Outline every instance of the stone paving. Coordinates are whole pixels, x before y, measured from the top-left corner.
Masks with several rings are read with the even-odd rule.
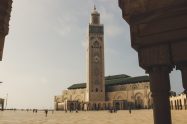
[[[5,112],[0,111],[0,124],[153,124],[153,121],[152,110],[134,110],[130,115],[128,111],[119,111],[116,113],[110,113],[107,111],[100,111],[82,112],[74,113],[76,112],[71,113],[67,112],[67,113],[60,111],[52,113],[51,111],[48,112],[48,116],[46,118],[44,111],[38,111],[38,113],[33,114],[32,110],[28,112],[24,111],[3,111]],[[187,124],[187,111],[172,111],[172,118],[173,124]]]

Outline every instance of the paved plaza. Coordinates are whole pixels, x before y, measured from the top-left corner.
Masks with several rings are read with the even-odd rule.
[[[134,110],[130,115],[128,111],[119,111],[116,113],[110,113],[107,111],[100,111],[84,112],[74,113],[76,112],[71,113],[67,112],[67,113],[60,111],[52,113],[50,110],[47,117],[45,117],[45,113],[42,111],[38,111],[38,113],[33,114],[32,110],[28,112],[24,111],[3,111],[5,112],[0,111],[0,124],[153,124],[153,121],[152,110]],[[187,111],[172,111],[172,117],[173,124],[187,124]]]

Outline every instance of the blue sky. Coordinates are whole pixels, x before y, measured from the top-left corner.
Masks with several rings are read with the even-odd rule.
[[[15,0],[13,3],[13,7],[11,15],[10,28],[9,34],[6,38],[3,57],[3,61],[0,64],[0,79],[3,83],[0,86],[0,96],[5,98],[8,93],[8,108],[53,108],[53,104],[54,95],[60,95],[62,91],[72,84],[85,82],[86,78],[86,55],[85,46],[89,20],[90,20],[90,14],[95,3],[97,8],[101,15],[101,23],[103,23],[105,28],[105,75],[125,74],[133,76],[145,75],[144,70],[138,66],[138,57],[136,52],[131,48],[129,26],[122,18],[121,10],[118,6],[117,0]],[[182,91],[182,87],[180,74],[179,70],[171,73],[171,85],[172,89],[178,92]]]

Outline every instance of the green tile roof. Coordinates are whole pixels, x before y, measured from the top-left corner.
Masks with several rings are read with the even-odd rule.
[[[106,75],[105,80],[109,80],[113,79],[124,78],[130,77],[130,76],[123,74],[119,74],[121,75],[117,75],[107,76]]]
[[[149,77],[147,76],[140,76],[136,77],[131,77],[121,78],[108,80],[104,80],[106,81],[105,84],[106,86],[117,85],[128,84],[142,82],[149,81]]]
[[[105,77],[105,86],[111,86],[118,85],[129,84],[136,83],[140,82],[139,83],[143,82],[150,81],[149,76],[145,76],[131,77],[127,75],[116,75],[112,76],[109,76]],[[86,83],[81,83],[77,84],[73,84],[72,86],[68,87],[68,89],[77,89],[86,88]]]
[[[77,84],[74,84],[67,88],[70,89],[77,89],[86,88],[86,83],[81,83]]]

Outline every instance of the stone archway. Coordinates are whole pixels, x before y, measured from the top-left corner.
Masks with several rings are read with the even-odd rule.
[[[116,93],[113,98],[113,100],[124,100],[123,94],[121,93]]]
[[[82,95],[78,95],[74,97],[74,101],[76,101],[76,106],[75,104],[76,108],[76,109],[81,110],[83,110],[83,104],[82,100],[83,100],[81,96]]]
[[[120,104],[121,103],[117,102],[115,104],[115,108],[116,110],[120,110],[121,109]]]
[[[172,111],[173,109],[173,101],[171,99],[170,104]]]
[[[125,109],[124,108],[124,101],[125,103],[124,95],[121,93],[116,93],[113,98],[113,107],[117,110]]]
[[[153,108],[153,100],[151,96],[151,92],[149,92],[148,97],[148,109]]]
[[[143,95],[142,93],[136,93],[135,96],[135,106],[137,109],[141,109],[144,108],[144,104]]]
[[[75,110],[75,106],[73,102],[71,102],[69,106],[70,106],[70,111]]]
[[[79,102],[83,101],[82,100],[82,97],[79,95],[78,95],[74,97],[74,101],[75,100]]]
[[[101,103],[98,103],[97,108],[97,110],[101,110],[102,108]]]
[[[169,98],[170,97],[169,93],[171,89],[170,86],[170,79],[169,74],[175,66],[176,69],[181,71],[184,93],[187,94],[187,54],[183,54],[187,52],[187,37],[186,39],[187,32],[186,23],[180,23],[187,19],[187,15],[183,13],[187,12],[187,0],[166,0],[162,1],[152,0],[140,0],[136,1],[130,0],[119,0],[119,6],[122,11],[123,19],[126,20],[130,27],[131,35],[131,43],[133,48],[138,52],[139,64],[150,76],[150,83],[151,91],[153,94],[154,107],[153,111],[154,115],[154,124],[170,124],[172,123],[170,107]],[[175,24],[175,26],[172,25]]]
[[[98,104],[94,103],[92,105],[92,110],[97,110],[97,105]]]
[[[184,100],[184,108],[186,111],[187,107],[187,103],[185,98]]]
[[[106,110],[107,106],[106,108],[106,103],[103,103],[102,107],[103,105],[103,110]]]

